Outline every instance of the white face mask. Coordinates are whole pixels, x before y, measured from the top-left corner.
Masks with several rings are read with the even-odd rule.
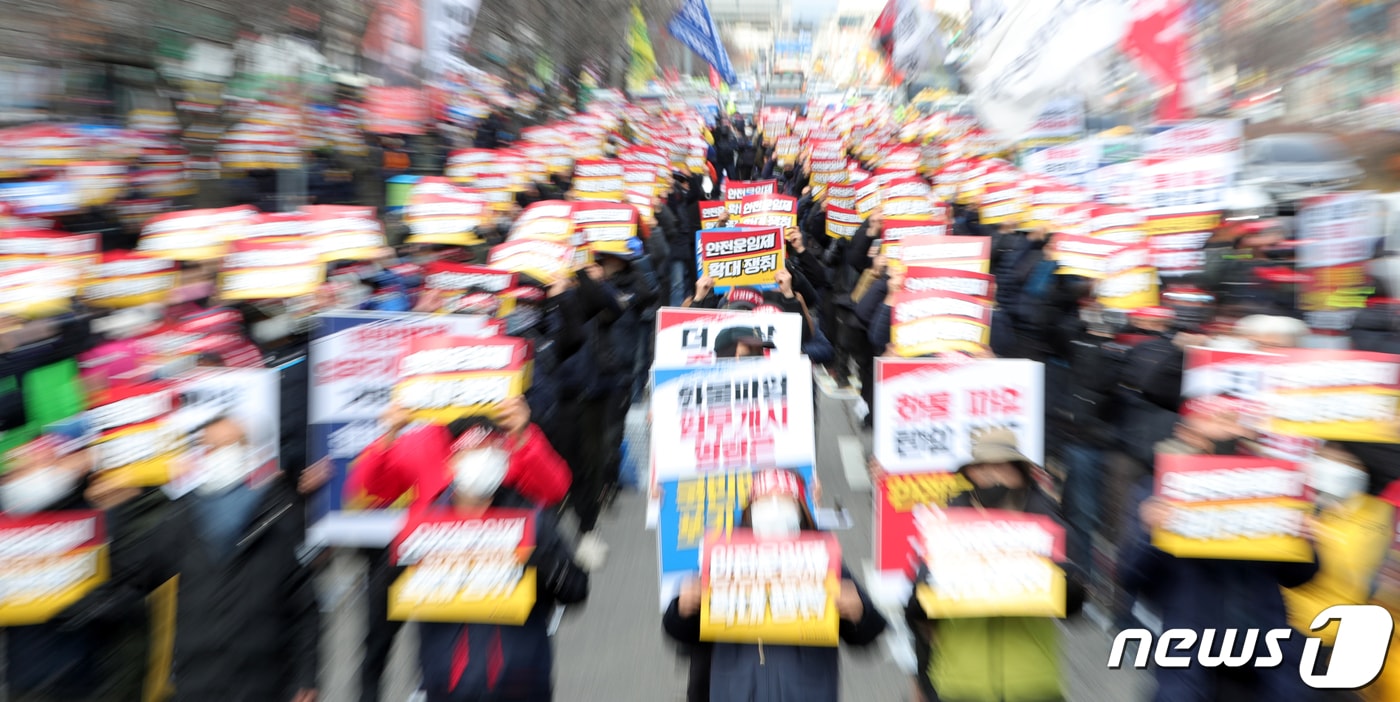
[[[1369,475],[1365,471],[1344,463],[1321,457],[1315,456],[1305,464],[1306,480],[1308,485],[1318,492],[1318,503],[1329,503],[1341,502],[1365,491],[1369,482]]]
[[[766,500],[753,504],[750,511],[752,529],[756,538],[764,540],[778,540],[794,538],[800,533],[801,522],[799,509],[797,505],[789,502],[776,500]]]
[[[256,467],[246,446],[238,443],[206,451],[200,463],[201,481],[196,489],[202,494],[209,495],[218,494],[228,490],[245,481],[252,473]]]
[[[6,512],[16,515],[27,515],[41,511],[53,505],[70,493],[76,484],[78,478],[73,472],[44,467],[25,476],[11,480],[0,486],[0,507]]]
[[[464,453],[454,464],[454,488],[466,496],[477,499],[491,497],[500,487],[508,470],[510,457],[507,452],[496,448],[482,448]]]

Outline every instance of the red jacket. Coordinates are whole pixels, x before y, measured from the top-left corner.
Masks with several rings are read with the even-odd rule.
[[[391,507],[407,496],[413,508],[425,506],[447,489],[453,479],[449,461],[452,438],[444,426],[429,425],[405,433],[387,442],[381,437],[366,447],[351,466],[346,486],[347,503],[362,508]],[[540,506],[556,506],[567,493],[571,483],[571,473],[567,464],[552,447],[539,428],[531,423],[512,452],[508,471],[502,483]]]

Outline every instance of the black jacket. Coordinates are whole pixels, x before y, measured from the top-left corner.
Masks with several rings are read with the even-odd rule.
[[[218,559],[204,541],[193,513],[195,495],[177,499],[162,534],[163,542],[148,574],[151,585],[179,575],[174,664],[175,702],[279,702],[290,699],[299,689],[317,689],[319,611],[310,571],[297,557],[304,535],[294,514],[297,502],[294,489],[280,474],[262,488],[261,500],[228,559]]]
[[[692,655],[708,655],[710,663],[709,698],[712,702],[836,702],[840,693],[838,648],[728,643],[700,644],[700,616],[681,617],[678,598],[672,600],[663,618],[663,629],[677,642],[700,647]],[[839,632],[842,642],[852,646],[865,646],[873,643],[886,628],[887,623],[858,582],[856,586],[863,606],[863,618],[858,622],[839,621]],[[840,578],[855,580],[843,564]]]
[[[553,648],[547,632],[555,604],[581,603],[588,595],[589,575],[574,562],[572,551],[558,532],[557,518],[551,510],[541,510],[513,491],[501,490],[493,501],[493,507],[533,509],[536,517],[536,545],[526,565],[536,568],[537,588],[535,603],[525,623],[520,626],[423,622],[419,624],[419,656],[422,673],[422,684],[429,702],[546,702],[552,698]],[[465,648],[466,661],[456,685],[452,685],[454,657]]]
[[[6,630],[6,683],[11,695],[35,695],[39,699],[135,702],[141,699],[148,656],[148,620],[145,579],[139,575],[142,565],[150,560],[151,530],[160,527],[170,505],[159,490],[148,490],[138,497],[104,514],[108,538],[110,575],[106,582],[51,620],[39,625],[13,627]],[[92,509],[82,498],[82,484],[68,499],[52,507],[55,511]]]
[[[1358,312],[1353,320],[1350,332],[1353,348],[1357,350],[1396,354],[1400,354],[1400,304],[1383,304],[1375,307],[1369,307]]]

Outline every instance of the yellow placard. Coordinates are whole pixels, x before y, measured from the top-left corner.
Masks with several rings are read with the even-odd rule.
[[[442,592],[431,591],[432,597],[412,598],[405,596],[405,591],[411,589],[413,581],[423,566],[409,566],[389,588],[388,615],[389,620],[440,622],[467,622],[518,626],[524,624],[535,604],[537,591],[537,573],[534,567],[525,568],[521,577],[509,595],[498,597],[477,597],[465,592]]]
[[[779,645],[810,646],[837,646],[839,642],[839,617],[835,604],[836,595],[840,592],[841,582],[838,577],[828,576],[825,580],[826,598],[822,615],[811,619],[797,619],[793,621],[775,621],[771,607],[765,604],[761,623],[753,624],[712,619],[712,592],[708,589],[702,593],[700,619],[701,639],[707,641],[747,643],[760,642]],[[769,602],[773,598],[772,591],[773,583],[755,587],[766,587],[764,600]]]
[[[986,349],[989,342],[990,327],[975,320],[963,317],[944,316],[926,318],[895,325],[891,327],[891,340],[898,355],[908,358],[926,356],[941,353],[958,352],[975,353]]]
[[[1159,305],[1159,289],[1156,269],[1151,267],[1142,267],[1119,273],[1099,281],[1096,288],[1098,301],[1107,309],[1134,310]]]
[[[0,595],[0,626],[24,626],[47,622],[80,600],[107,580],[109,573],[108,551],[106,545],[99,545],[44,559],[31,559],[24,563],[7,562],[3,580],[23,581],[28,570],[45,571],[66,576],[74,573],[77,579],[56,592],[30,592],[23,589],[16,592],[8,589]],[[36,581],[43,580],[37,572],[34,576]]]
[[[402,379],[393,388],[394,403],[411,411],[414,420],[438,424],[446,424],[460,417],[474,415],[493,415],[503,400],[522,395],[529,386],[532,376],[533,360],[519,370],[499,371],[476,371],[425,375]]]
[[[988,568],[987,588],[977,590],[970,596],[949,596],[934,590],[928,583],[922,582],[916,586],[916,598],[928,617],[937,619],[985,617],[1064,617],[1066,612],[1066,577],[1064,571],[1049,559],[1037,558],[1038,565],[1032,567],[1037,573],[1037,582],[1043,586],[1037,590],[999,577],[996,566]],[[964,573],[988,564],[969,563],[966,567],[956,569]],[[997,585],[1008,586],[1004,591]]]
[[[1261,519],[1277,519],[1294,512],[1300,522],[1313,509],[1310,502],[1295,499],[1273,499],[1189,504],[1173,501],[1174,514],[1163,528],[1153,530],[1152,542],[1155,547],[1178,558],[1191,558],[1285,562],[1307,562],[1313,560],[1314,552],[1310,543],[1302,537],[1279,534],[1257,537],[1228,534],[1232,529],[1241,527],[1246,522],[1257,525]],[[1202,524],[1213,527],[1223,538],[1203,538],[1181,533],[1185,523]]]

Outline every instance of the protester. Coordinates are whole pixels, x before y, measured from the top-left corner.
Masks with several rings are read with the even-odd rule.
[[[510,432],[479,416],[469,419],[452,446],[450,462],[452,475],[451,484],[422,503],[467,516],[479,516],[494,508],[529,509],[535,517],[534,545],[525,566],[536,569],[537,589],[528,618],[521,626],[424,622],[419,624],[419,656],[423,688],[428,702],[485,702],[489,700],[553,700],[553,648],[548,625],[555,604],[576,604],[588,597],[589,574],[576,563],[567,542],[560,536],[554,514],[504,485],[511,461]]]
[[[265,469],[244,428],[232,418],[218,416],[202,427],[183,479],[194,487],[191,493],[178,499],[153,540],[144,574],[146,592],[173,577],[179,576],[173,670],[176,702],[216,699],[243,702],[274,700],[312,702],[316,699],[319,664],[319,610],[309,568],[298,559],[302,540],[301,521],[293,513],[297,492],[275,465]],[[98,494],[112,495],[112,487],[98,483],[94,487]]]
[[[840,694],[838,649],[834,648],[808,648],[784,645],[721,643],[701,646],[699,617],[702,593],[698,579],[689,579],[681,587],[680,594],[671,601],[663,619],[664,631],[676,641],[693,647],[689,699],[716,702],[741,699],[763,702],[835,701]],[[740,524],[750,529],[761,540],[789,540],[803,531],[817,530],[806,505],[805,488],[800,478],[787,471],[767,470],[756,475]],[[836,601],[841,640],[850,646],[868,646],[878,638],[888,624],[843,563],[841,570],[841,591]]]
[[[156,491],[148,491],[102,514],[113,547],[109,554],[112,578],[65,609],[50,622],[0,629],[6,639],[5,684],[13,700],[20,702],[60,702],[68,700],[107,700],[133,702],[142,699],[148,652],[148,619],[141,582],[131,574],[149,556],[141,552],[150,543],[150,532],[164,517],[165,498]],[[66,453],[59,438],[47,435],[11,452],[9,469],[0,478],[0,516],[11,519],[33,518],[49,512],[102,509],[106,504],[92,504],[85,495],[91,458],[84,452]]]
[[[1289,626],[1281,588],[1294,588],[1309,582],[1319,571],[1316,557],[1304,562],[1276,562],[1177,558],[1158,549],[1152,542],[1151,533],[1170,519],[1172,507],[1160,499],[1148,496],[1148,488],[1139,486],[1134,499],[1139,520],[1131,528],[1119,564],[1124,589],[1148,599],[1159,608],[1163,629],[1256,629],[1265,631]],[[1297,675],[1302,652],[1301,638],[1293,637],[1281,642],[1282,664],[1276,667],[1208,668],[1195,661],[1196,645],[1177,645],[1175,654],[1193,661],[1184,667],[1157,667],[1155,671],[1158,687],[1153,699],[1162,702],[1226,699],[1307,699],[1309,692]],[[1248,436],[1235,411],[1224,405],[1202,407],[1176,426],[1174,436],[1156,445],[1157,454],[1235,455],[1240,440]],[[1263,656],[1262,637],[1257,650]]]
[[[413,505],[420,508],[431,503],[449,487],[453,477],[452,444],[478,422],[464,417],[445,426],[431,425],[413,427],[409,411],[392,406],[381,421],[386,431],[360,454],[352,467],[346,487],[348,500],[367,508],[390,507],[406,495],[413,495]],[[508,453],[508,469],[502,483],[514,493],[540,506],[553,506],[562,501],[570,486],[570,470],[535,424],[530,423],[531,409],[523,399],[514,398],[499,409],[497,426],[508,440],[501,447]],[[390,550],[371,549],[366,554],[369,565],[365,652],[360,671],[361,702],[380,700],[381,681],[395,636],[403,623],[387,619],[387,591],[397,574],[389,560]]]
[[[1059,663],[1059,635],[1055,620],[1043,617],[980,617],[929,619],[915,595],[911,597],[905,609],[919,656],[918,680],[925,700],[959,702],[998,702],[1006,700],[1054,700],[1065,698]],[[1002,510],[1047,516],[1060,523],[1059,509],[1052,499],[1041,491],[1032,473],[1035,464],[1018,450],[1014,432],[999,428],[985,431],[973,437],[970,461],[957,471],[974,487],[950,501],[949,506]],[[1067,563],[1066,614],[1077,614],[1083,600],[1083,587],[1076,563]]]

